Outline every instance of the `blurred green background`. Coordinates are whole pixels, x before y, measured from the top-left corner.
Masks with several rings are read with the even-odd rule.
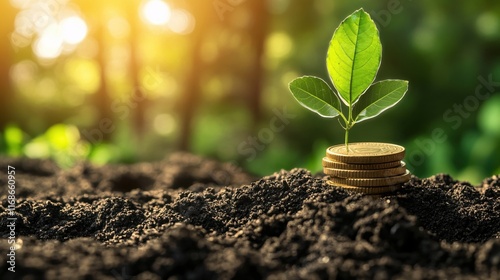
[[[400,104],[374,119],[359,124],[351,132],[350,141],[377,141],[401,144],[407,148],[406,160],[412,172],[422,177],[443,173],[477,184],[484,178],[500,172],[500,2],[488,0],[465,1],[407,0],[376,1],[318,0],[209,0],[205,1],[155,0],[131,1],[10,0],[1,2],[0,121],[0,153],[9,156],[25,156],[33,158],[52,158],[66,168],[84,159],[100,164],[157,160],[174,151],[181,150],[236,163],[256,174],[265,175],[281,169],[304,167],[316,172],[321,171],[321,160],[328,146],[343,142],[343,131],[336,120],[322,118],[299,106],[288,91],[286,84],[299,75],[316,75],[328,80],[325,61],[329,40],[342,19],[361,7],[370,14],[378,26],[383,47],[382,63],[377,79],[396,78],[410,81],[410,89]]]

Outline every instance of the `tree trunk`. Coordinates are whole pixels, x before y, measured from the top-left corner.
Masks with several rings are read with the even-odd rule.
[[[0,24],[0,98],[0,131],[3,130],[12,117],[11,104],[13,99],[14,93],[10,77],[10,68],[14,62],[13,58],[14,54],[10,39],[11,35],[14,30],[14,21],[16,13],[15,9],[11,6],[9,1],[0,1],[0,9],[2,12],[2,24]]]
[[[100,70],[100,86],[98,90],[95,95],[95,102],[98,112],[98,120],[96,126],[98,127],[101,122],[106,119],[113,120],[113,115],[111,111],[111,102],[108,90],[107,73],[106,46],[106,31],[105,24],[101,21],[96,23],[96,39],[98,43],[98,47],[97,62],[99,66]],[[110,140],[110,137],[109,133],[103,133],[103,140]]]
[[[133,112],[133,127],[136,137],[136,139],[140,140],[144,130],[145,114],[146,109],[147,105],[147,100],[145,96],[145,92],[141,86],[139,75],[140,62],[138,46],[139,40],[139,30],[138,30],[140,23],[138,20],[137,10],[133,9],[128,9],[128,19],[130,23],[131,28],[130,37],[130,57],[129,70],[132,80],[133,92],[132,94],[136,96],[136,106]]]
[[[199,101],[201,97],[201,93],[200,80],[203,69],[202,60],[200,56],[200,53],[203,41],[203,36],[211,25],[212,15],[214,13],[208,12],[213,9],[211,1],[198,1],[200,2],[193,3],[189,10],[192,12],[193,16],[196,21],[194,31],[190,34],[192,45],[190,60],[190,66],[185,80],[186,85],[180,101],[181,109],[181,114],[180,138],[179,149],[185,151],[190,150],[190,144],[194,115],[198,106]]]
[[[255,59],[251,69],[249,69],[248,78],[248,85],[247,87],[249,91],[249,106],[254,122],[254,127],[256,127],[261,118],[261,99],[263,87],[263,66],[262,62],[264,53],[264,46],[267,33],[267,28],[269,20],[269,15],[267,9],[265,0],[254,0],[246,2],[252,13],[252,24],[249,32],[253,42]]]

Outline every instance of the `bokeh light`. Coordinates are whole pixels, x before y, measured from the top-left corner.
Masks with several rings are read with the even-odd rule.
[[[49,2],[41,0],[24,1],[22,0],[12,0],[11,5],[21,10],[15,15],[14,28],[14,32],[10,35],[12,45],[18,48],[22,48],[31,45],[34,53],[37,57],[44,61],[50,61],[55,59],[64,54],[72,53],[77,48],[75,47],[86,38],[88,31],[87,23],[78,14],[77,10],[72,6],[66,4],[67,1],[57,1]]]
[[[293,43],[288,34],[281,32],[275,32],[270,35],[267,40],[266,45],[266,51],[267,55],[271,58],[277,59],[281,59],[287,57],[291,52],[293,48]]]
[[[168,26],[173,33],[183,34],[187,34],[193,31],[195,25],[195,21],[193,17],[188,11],[180,9],[176,9],[172,11],[170,21],[168,22]]]
[[[37,38],[33,46],[33,50],[36,55],[40,58],[45,59],[52,59],[56,58],[61,54],[63,46],[64,40],[63,35],[59,26],[59,25],[54,23],[48,26],[42,33],[39,38]]]
[[[486,134],[500,137],[500,95],[495,95],[485,102],[480,111],[478,116],[479,126]]]
[[[100,84],[100,80],[99,73],[100,72],[98,64],[93,60],[87,59],[69,58],[65,63],[63,67],[65,76],[71,83],[71,85],[75,86],[85,93],[88,94],[94,93],[98,88]]]
[[[155,25],[161,26],[167,24],[170,19],[171,15],[171,9],[169,5],[165,2],[160,0],[148,0],[142,5],[141,12],[141,17],[148,23]]]
[[[491,12],[487,12],[482,14],[477,18],[476,25],[477,32],[485,37],[493,37],[498,36],[498,35],[500,31],[500,21],[498,17],[495,13]]]
[[[33,1],[29,0],[10,0],[11,5],[16,8],[20,9],[27,6],[31,2]]]
[[[60,24],[63,39],[65,43],[72,44],[77,44],[84,40],[87,34],[88,30],[87,26],[84,20],[77,16],[72,16],[62,20]]]
[[[25,84],[30,82],[35,79],[38,73],[38,67],[36,63],[35,63],[31,60],[26,59],[19,62],[13,65],[10,70],[10,76],[13,82],[17,85]]]
[[[31,11],[21,11],[16,15],[15,22],[15,32],[20,35],[29,38],[31,38],[35,32],[35,30],[33,22],[33,14],[35,14]]]
[[[125,38],[129,35],[130,31],[130,26],[128,22],[125,18],[117,16],[115,16],[108,20],[107,24],[107,28],[111,35],[116,38],[119,39]]]
[[[176,123],[174,117],[170,114],[160,114],[155,117],[154,122],[154,128],[157,133],[161,135],[166,135],[170,134],[175,131],[176,127]]]

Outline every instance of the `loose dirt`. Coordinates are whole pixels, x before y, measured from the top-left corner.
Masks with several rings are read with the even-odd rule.
[[[0,176],[1,195],[0,226],[1,279],[389,279],[500,279],[500,176],[488,178],[478,187],[443,174],[424,179],[414,177],[395,194],[373,197],[353,194],[327,184],[322,174],[314,175],[304,169],[283,171],[258,179],[231,165],[204,159],[188,154],[176,154],[161,162],[98,166],[83,163],[63,171],[50,161],[23,159],[0,159],[4,174]],[[9,250],[7,220],[7,164],[16,167],[16,230],[17,244],[15,273],[9,272],[6,260]]]

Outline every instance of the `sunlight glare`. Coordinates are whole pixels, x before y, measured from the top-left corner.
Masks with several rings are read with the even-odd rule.
[[[142,6],[141,11],[141,17],[147,22],[153,25],[160,25],[158,26],[164,25],[170,20],[171,14],[171,9],[167,3],[161,0],[147,0],[147,2]]]
[[[72,16],[62,20],[60,24],[63,38],[66,43],[75,45],[83,41],[87,34],[88,30],[87,26],[84,20],[77,16]]]
[[[57,24],[51,24],[44,30],[40,36],[35,42],[33,46],[35,54],[40,58],[51,59],[57,58],[61,54],[64,41],[63,40],[63,36],[61,30]]]

